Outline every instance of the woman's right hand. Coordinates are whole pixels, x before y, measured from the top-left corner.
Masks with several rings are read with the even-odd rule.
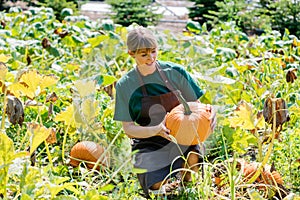
[[[166,128],[165,124],[166,118],[166,116],[163,121],[159,124],[155,126],[140,126],[133,122],[122,122],[123,128],[128,137],[133,138],[147,138],[155,136],[160,136],[165,138],[169,140],[171,139],[169,136],[170,130]]]

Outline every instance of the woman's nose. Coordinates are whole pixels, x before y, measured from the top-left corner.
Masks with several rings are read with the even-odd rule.
[[[154,56],[155,55],[149,54],[148,57],[150,60],[153,60]]]

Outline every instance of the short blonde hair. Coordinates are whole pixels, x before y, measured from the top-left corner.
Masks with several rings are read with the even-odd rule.
[[[146,49],[153,48],[157,48],[158,44],[156,39],[152,32],[152,31],[143,27],[137,27],[129,32],[127,36],[127,46],[128,50],[134,52],[140,49]]]

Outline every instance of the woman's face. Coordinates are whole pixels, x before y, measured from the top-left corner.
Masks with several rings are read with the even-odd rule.
[[[129,53],[135,60],[139,68],[140,67],[155,67],[155,62],[157,58],[157,48],[149,48],[145,49],[139,49],[139,50],[135,52],[130,52],[129,50]]]

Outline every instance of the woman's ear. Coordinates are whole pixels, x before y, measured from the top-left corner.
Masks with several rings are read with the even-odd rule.
[[[128,49],[128,54],[132,57],[134,58],[134,52],[129,50]]]

